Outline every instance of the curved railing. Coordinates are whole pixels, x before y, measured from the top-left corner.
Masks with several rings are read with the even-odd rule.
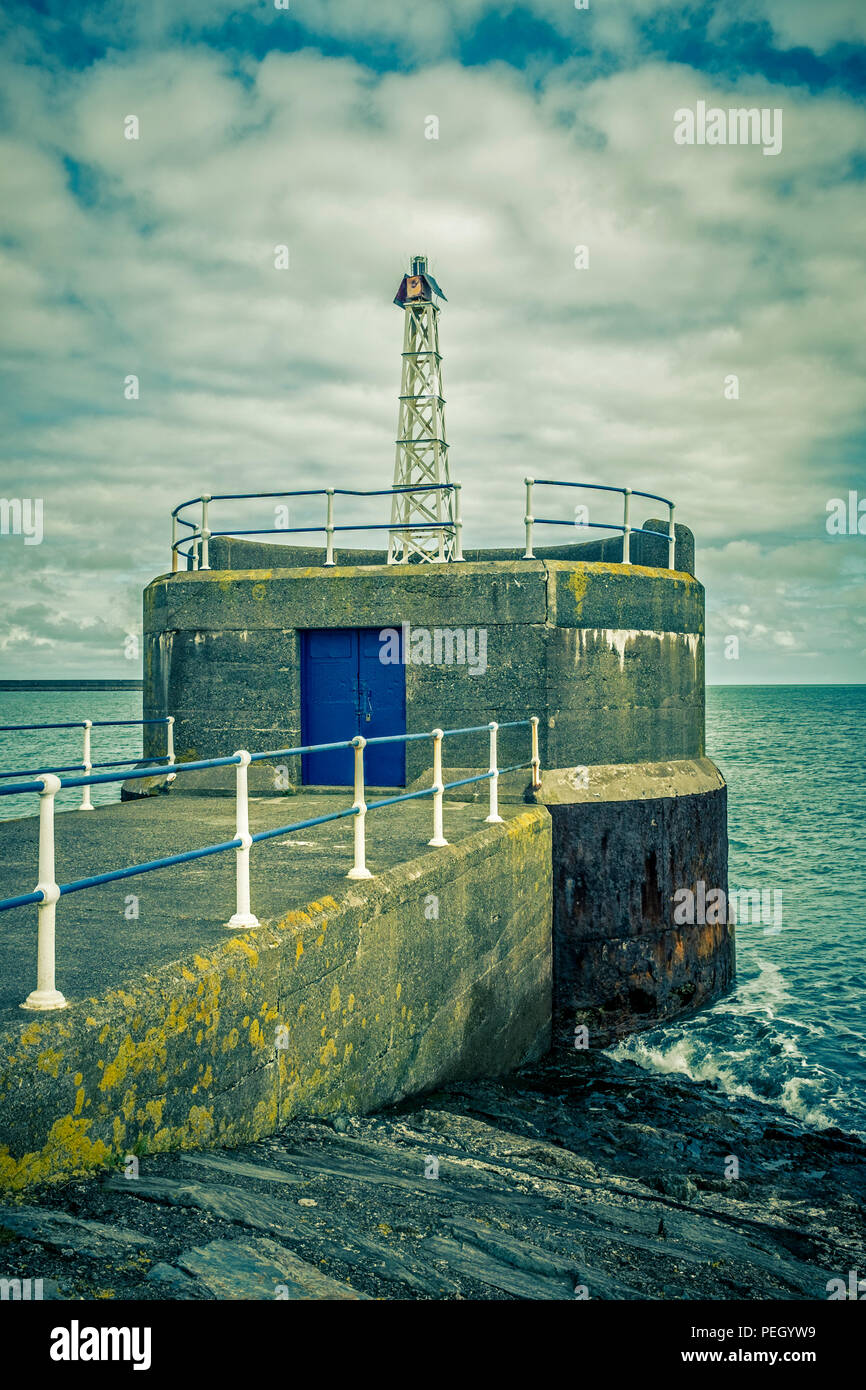
[[[364,523],[334,524],[334,497],[378,497],[418,491],[418,486],[371,490],[330,488],[284,491],[205,495],[182,502],[172,512],[172,572],[177,572],[182,559],[190,569],[209,570],[209,542],[215,537],[225,538],[273,535],[325,534],[325,566],[334,566],[334,537],[338,532],[363,531],[401,532],[406,525],[390,523]],[[623,563],[631,564],[630,541],[633,534],[659,536],[668,541],[668,568],[675,569],[675,503],[660,495],[632,488],[563,480],[526,478],[525,531],[525,559],[535,558],[533,548],[533,528],[538,525],[575,527],[580,530],[595,529],[620,532],[623,537]],[[326,499],[325,519],[321,525],[223,530],[211,530],[209,507],[215,502],[322,497]],[[623,497],[622,521],[580,521],[569,519],[533,516],[533,487],[564,487],[619,494]],[[667,532],[632,526],[630,520],[630,500],[633,496],[659,502],[668,508],[669,519]],[[462,525],[459,482],[424,486],[426,492],[446,491],[454,494],[454,522],[412,523],[412,530],[445,530],[453,526],[455,537],[454,560],[462,560]],[[183,515],[190,508],[199,508],[199,513],[194,521]]]
[[[37,985],[22,1006],[36,1011],[66,1008],[66,1001],[55,982],[55,907],[60,898],[89,888],[189,862],[231,850],[236,850],[236,910],[227,925],[236,929],[259,926],[250,904],[249,852],[253,844],[350,816],[354,817],[353,865],[346,876],[353,880],[373,877],[366,865],[366,812],[405,801],[429,797],[433,799],[433,833],[429,846],[444,847],[443,800],[445,791],[488,780],[490,784],[488,823],[501,823],[498,807],[498,781],[503,774],[531,767],[533,789],[541,785],[537,715],[522,720],[456,729],[377,737],[366,741],[361,735],[340,742],[253,753],[242,749],[227,757],[173,764],[169,777],[212,768],[236,766],[236,833],[232,840],[60,884],[55,881],[54,810],[56,794],[65,787],[81,787],[153,776],[153,768],[138,768],[122,773],[100,773],[62,779],[53,773],[42,774],[39,779],[0,788],[0,796],[27,793],[39,794],[38,882],[34,891],[0,900],[0,912],[35,904],[38,908]],[[247,767],[253,762],[347,748],[354,750],[354,799],[351,807],[253,834],[249,831]],[[429,738],[433,739],[433,781],[428,788],[387,797],[368,804],[365,799],[364,748],[369,744],[412,741]],[[445,737],[478,733],[489,733],[489,767],[487,772],[443,784],[442,744]],[[531,755],[529,761],[504,768],[498,766],[497,735],[500,728],[530,727],[531,731]]]
[[[178,572],[181,557],[191,569],[209,570],[209,541],[215,537],[236,538],[248,536],[304,534],[324,534],[326,538],[324,565],[334,566],[334,535],[340,532],[368,530],[398,532],[408,529],[405,524],[379,523],[355,523],[336,525],[334,521],[334,500],[335,496],[354,497],[390,496],[408,492],[454,492],[454,522],[412,522],[410,530],[450,530],[453,524],[455,536],[455,559],[462,559],[462,522],[460,510],[460,484],[456,482],[374,490],[359,490],[332,488],[234,494],[204,495],[179,504],[172,512],[172,572]],[[217,502],[259,499],[285,499],[303,497],[323,497],[327,499],[324,524],[315,526],[277,527],[242,530],[211,530],[210,525],[210,505]],[[180,514],[190,507],[200,507],[199,515],[194,522]],[[179,527],[185,527],[188,534],[180,535]]]
[[[533,545],[533,526],[538,525],[573,526],[582,529],[618,530],[623,536],[623,564],[630,564],[630,538],[632,534],[660,536],[668,541],[668,569],[675,569],[675,547],[676,543],[674,518],[675,504],[667,499],[656,494],[628,488],[571,481],[525,478],[526,502],[524,521],[526,529],[526,542],[524,558],[534,558]],[[623,522],[595,522],[533,516],[532,501],[532,489],[539,486],[579,488],[587,490],[618,493],[623,496]],[[669,524],[667,533],[645,528],[632,527],[630,523],[630,500],[633,496],[661,502],[669,508]]]

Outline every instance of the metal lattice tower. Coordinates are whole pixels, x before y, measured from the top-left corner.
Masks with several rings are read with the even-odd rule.
[[[438,335],[439,308],[435,300],[446,298],[428,270],[426,257],[414,256],[410,273],[404,276],[394,302],[404,310],[404,333],[395,466],[393,487],[412,489],[393,496],[391,518],[390,539],[387,563],[446,562],[459,557],[454,492],[442,487],[450,482]]]

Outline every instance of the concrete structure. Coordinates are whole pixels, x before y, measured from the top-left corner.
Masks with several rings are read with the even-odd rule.
[[[622,1033],[670,1017],[718,995],[734,978],[733,926],[675,926],[672,894],[701,882],[727,888],[726,789],[704,749],[704,590],[694,577],[694,543],[688,529],[677,526],[677,571],[664,570],[667,539],[634,535],[631,565],[620,564],[622,540],[540,549],[535,560],[518,560],[519,552],[467,553],[464,564],[387,567],[380,552],[343,553],[328,571],[305,550],[229,540],[212,543],[211,571],[183,573],[154,580],[145,593],[145,715],[175,714],[178,759],[217,756],[242,746],[284,748],[303,742],[300,634],[313,629],[401,631],[404,645],[406,731],[418,733],[446,720],[451,728],[539,715],[543,785],[535,800],[550,807],[553,823],[555,1034],[560,1045],[573,1046],[576,1027],[587,1024],[591,1045],[603,1045]],[[466,738],[458,766],[450,760],[445,780],[487,766],[484,738]],[[430,776],[430,744],[422,740],[407,745],[405,784]],[[302,775],[296,762],[287,768],[261,764],[253,784],[261,794]],[[502,765],[526,760],[518,730],[499,733]],[[525,777],[503,779],[503,798],[529,799]]]
[[[262,925],[230,931],[234,856],[166,868],[133,882],[142,902],[133,927],[122,925],[127,879],[60,900],[60,985],[71,1006],[55,1014],[21,1016],[23,956],[12,935],[4,937],[6,997],[0,985],[0,1183],[18,1189],[150,1151],[240,1143],[271,1133],[293,1115],[362,1112],[445,1082],[505,1072],[555,1047],[603,1046],[624,1033],[667,1019],[718,996],[734,978],[734,939],[730,924],[675,924],[674,895],[683,888],[727,888],[726,788],[704,749],[703,589],[694,577],[692,534],[677,527],[676,570],[664,569],[668,538],[633,534],[632,564],[620,563],[621,541],[546,549],[529,561],[503,551],[442,565],[388,566],[385,553],[342,554],[332,569],[291,548],[214,539],[210,569],[163,575],[145,590],[144,717],[174,717],[178,762],[300,745],[312,704],[318,715],[331,696],[330,645],[356,652],[361,673],[355,727],[335,730],[344,739],[366,728],[371,691],[362,684],[395,647],[402,657],[387,675],[391,705],[409,734],[499,722],[499,767],[528,761],[527,730],[506,725],[538,714],[542,776],[535,792],[524,770],[503,775],[499,791],[504,823],[484,825],[487,782],[451,792],[446,809],[447,846],[431,849],[429,800],[376,810],[367,831],[371,881],[347,880],[352,854],[345,820],[316,825],[314,839],[268,839],[253,854],[253,907]],[[58,873],[63,881],[232,838],[234,767],[178,776],[168,797],[99,809],[58,839]],[[314,822],[333,795],[302,784],[312,764],[277,756],[250,766],[252,830]],[[35,864],[36,820],[8,821],[0,897],[18,892]],[[445,782],[487,769],[487,731],[446,737]],[[430,785],[432,739],[418,738],[387,764],[401,786]],[[301,669],[316,634],[324,665]],[[147,734],[161,755],[164,730],[156,725]]]
[[[370,855],[376,878],[350,882],[351,840],[341,822],[260,846],[253,860],[254,900],[262,926],[234,933],[224,926],[233,903],[233,865],[230,855],[209,861],[205,878],[196,866],[176,867],[135,880],[137,919],[123,919],[128,880],[64,900],[59,926],[64,944],[60,980],[71,1007],[57,1013],[23,1015],[17,1004],[33,964],[20,945],[28,924],[10,912],[0,947],[0,1187],[16,1190],[124,1161],[126,1155],[241,1143],[273,1133],[292,1116],[361,1113],[453,1080],[500,1074],[541,1055],[549,1048],[551,1008],[551,823],[544,807],[506,806],[503,824],[486,826],[477,806],[451,806],[446,815],[450,845],[429,851],[430,804],[414,801],[371,817]],[[173,796],[99,808],[87,817],[61,816],[62,873],[78,877],[96,862],[110,868],[144,852],[152,857],[170,840],[179,848],[230,832],[233,804],[222,798],[187,799]],[[14,886],[34,861],[36,819],[6,822],[0,893]],[[286,799],[252,803],[253,829],[286,823]],[[331,797],[300,797],[293,808],[313,817]]]

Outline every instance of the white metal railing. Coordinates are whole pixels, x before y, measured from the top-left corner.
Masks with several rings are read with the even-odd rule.
[[[236,853],[235,911],[227,925],[233,928],[250,928],[260,924],[251,907],[249,863],[253,844],[350,816],[354,817],[353,862],[347,878],[362,879],[373,877],[366,864],[366,813],[405,801],[430,797],[433,804],[433,833],[428,843],[432,848],[448,845],[444,832],[444,792],[489,780],[489,809],[484,823],[502,823],[498,805],[499,778],[504,774],[530,768],[532,789],[540,788],[538,716],[526,719],[466,728],[377,737],[366,741],[361,735],[341,742],[254,753],[241,749],[229,757],[173,764],[173,775],[217,767],[236,766],[235,835],[232,840],[57,885],[54,849],[54,814],[56,794],[64,787],[80,787],[153,775],[151,769],[137,768],[121,773],[89,773],[82,777],[62,778],[51,772],[41,773],[35,781],[0,787],[0,796],[35,792],[39,797],[38,883],[33,891],[0,901],[0,912],[34,904],[38,905],[37,985],[21,1006],[33,1010],[52,1010],[66,1007],[66,1000],[55,984],[55,917],[58,900],[71,893],[232,850]],[[248,770],[250,763],[337,749],[354,750],[354,788],[352,805],[334,812],[251,834],[249,824]],[[366,803],[363,749],[368,745],[433,739],[433,773],[431,786]],[[489,734],[489,770],[448,783],[443,783],[442,744],[446,737],[482,733]],[[531,730],[530,759],[502,769],[498,764],[498,734],[501,729],[527,727]]]
[[[631,564],[630,539],[632,534],[660,536],[668,541],[668,568],[673,570],[675,566],[675,551],[676,541],[674,516],[676,504],[659,495],[623,487],[557,480],[525,478],[526,498],[524,522],[526,530],[526,538],[524,558],[533,559],[533,525],[555,525],[620,531],[623,537],[623,564]],[[532,503],[532,489],[539,486],[570,487],[599,491],[619,493],[623,496],[623,519],[621,523],[580,521],[570,519],[539,517],[533,516]],[[630,500],[632,496],[658,501],[669,508],[669,521],[667,533],[632,526],[630,522]]]
[[[60,723],[51,723],[0,725],[0,733],[71,729],[81,729],[83,733],[82,761],[77,764],[8,771],[0,771],[0,779],[33,777],[47,772],[56,773],[82,770],[87,776],[95,769],[102,769],[131,766],[142,761],[153,763],[152,773],[157,773],[160,765],[173,766],[175,762],[174,739],[174,716],[141,719],[68,721]],[[146,726],[147,725],[166,725],[166,753],[153,758],[136,757],[96,763],[92,763],[91,732],[93,728]],[[94,809],[90,796],[90,783],[84,783],[82,797],[78,810],[87,811]]]
[[[236,538],[247,536],[325,533],[325,566],[334,566],[334,538],[337,533],[364,530],[399,532],[407,529],[405,523],[355,523],[336,525],[334,519],[334,500],[336,496],[357,497],[393,496],[402,493],[419,491],[418,486],[371,490],[358,490],[329,487],[322,489],[234,494],[203,495],[180,504],[172,510],[172,572],[178,572],[180,559],[185,559],[193,570],[210,570],[209,541],[215,537]],[[323,496],[326,500],[325,520],[323,525],[274,527],[244,530],[213,531],[210,527],[210,505],[215,502],[258,499],[297,498]],[[460,505],[460,482],[424,485],[424,492],[454,492],[454,522],[412,523],[411,530],[441,530],[453,527],[455,535],[454,559],[462,560],[462,521]],[[197,518],[194,522],[180,514],[190,507],[201,508]],[[186,528],[186,534],[180,534],[180,527]]]

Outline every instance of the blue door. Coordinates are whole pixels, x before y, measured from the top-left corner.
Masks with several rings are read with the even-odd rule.
[[[380,629],[313,629],[301,633],[302,742],[306,745],[342,741],[361,733],[367,739],[405,732],[405,676],[402,661],[384,664],[380,658],[384,651],[391,655],[391,648],[382,642]],[[308,785],[353,785],[353,751],[334,750],[302,756],[302,781]],[[405,786],[405,744],[394,743],[372,746],[365,751],[365,778],[369,786]]]

